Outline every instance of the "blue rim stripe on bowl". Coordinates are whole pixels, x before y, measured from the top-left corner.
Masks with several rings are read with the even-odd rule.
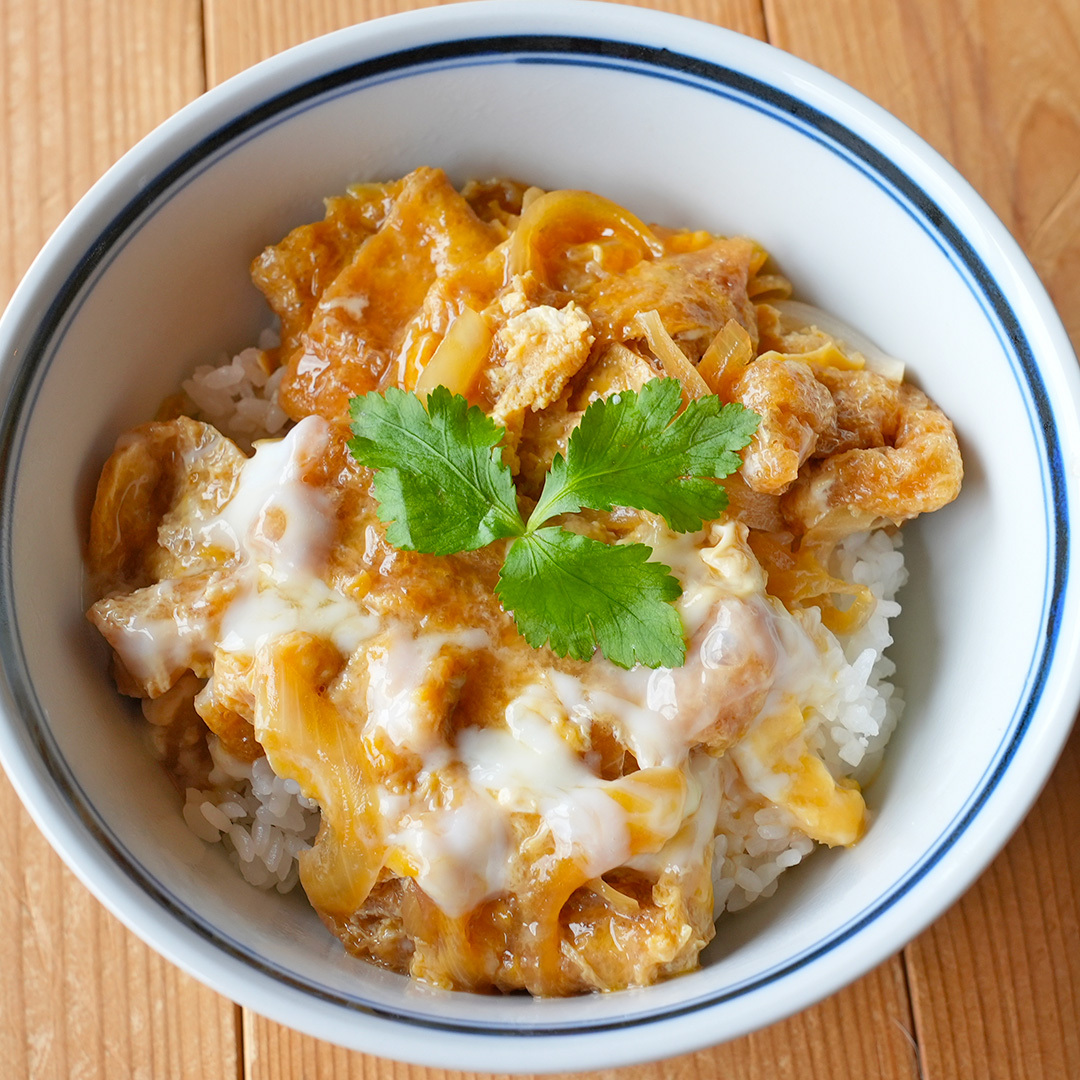
[[[608,1030],[684,1015],[757,990],[809,964],[878,918],[929,873],[947,850],[959,840],[997,786],[1022,741],[1042,694],[1056,646],[1068,576],[1069,527],[1062,455],[1046,389],[1018,320],[983,263],[955,224],[913,179],[845,125],[770,85],[726,67],[665,50],[612,40],[572,37],[517,35],[468,39],[392,53],[354,64],[299,84],[217,129],[141,189],[86,251],[43,316],[24,355],[0,422],[0,479],[3,485],[4,526],[0,535],[0,602],[12,611],[14,592],[11,525],[18,461],[36,397],[53,356],[92,282],[137,231],[165,202],[215,160],[296,113],[383,82],[451,66],[517,62],[603,67],[668,80],[719,95],[791,126],[849,162],[894,199],[926,232],[964,278],[1001,341],[1026,404],[1034,441],[1039,448],[1051,565],[1043,599],[1041,647],[1033,654],[1025,686],[999,748],[971,798],[910,872],[863,912],[826,939],[774,969],[677,1006],[596,1023],[508,1024],[441,1021],[390,1009],[319,984],[264,960],[207,924],[141,866],[95,812],[56,745],[29,678],[18,630],[6,620],[0,628],[0,651],[7,688],[54,783],[66,794],[79,819],[119,868],[185,926],[240,961],[281,982],[335,1004],[387,1019],[459,1032],[501,1034],[566,1035]]]

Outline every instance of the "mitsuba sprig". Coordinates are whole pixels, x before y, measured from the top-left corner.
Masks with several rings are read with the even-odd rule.
[[[416,395],[394,388],[353,398],[350,405],[354,437],[348,444],[357,461],[375,470],[374,493],[389,543],[400,549],[442,555],[477,549],[501,539],[510,539],[496,591],[524,638],[535,648],[547,644],[556,654],[586,661],[597,648],[617,666],[677,667],[685,661],[686,644],[681,620],[672,603],[682,592],[668,565],[649,560],[653,549],[641,543],[604,544],[548,522],[586,508],[604,511],[620,506],[658,513],[675,532],[694,531],[721,514],[727,505],[726,491],[714,481],[733,473],[760,420],[756,413],[711,395],[692,401],[679,413],[683,391],[677,379],[653,379],[638,392],[626,391],[592,402],[569,439],[566,456],[556,455],[537,503],[526,521],[521,515],[511,473],[503,461],[500,443],[506,431],[478,408],[440,385],[423,404]]]

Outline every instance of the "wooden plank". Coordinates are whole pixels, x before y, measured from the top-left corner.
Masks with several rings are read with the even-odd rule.
[[[0,189],[2,193],[0,295],[5,299],[47,236],[82,193],[132,143],[203,90],[199,0],[175,0],[149,5],[133,0],[90,0],[70,6],[59,0],[5,0],[0,9]]]
[[[773,42],[832,71],[885,106],[925,137],[967,176],[1017,237],[1048,287],[1076,345],[1080,345],[1080,7],[1069,0],[1042,0],[1036,4],[919,0],[900,5],[883,5],[867,0],[766,0],[767,25]],[[1080,833],[1080,735],[1074,735],[1045,792],[1011,844],[967,896],[906,951],[919,1042],[926,1080],[972,1077],[1019,1078],[1080,1076],[1080,873],[1071,839]]]
[[[457,0],[305,0],[304,4],[289,0],[205,0],[206,64],[208,83],[214,85],[265,58],[311,38],[376,17],[449,3]],[[758,37],[764,37],[764,24],[759,0],[610,0],[615,2],[689,15]]]
[[[0,838],[0,1054],[5,1080],[32,1077],[36,1080],[113,1080],[130,1076],[183,1078],[187,1080],[232,1077],[237,1074],[238,1009],[230,1003],[176,970],[111,917],[60,862],[22,809],[5,777],[0,779],[0,814],[14,826]]]
[[[1076,858],[1075,839],[1080,833],[1080,729],[1076,731],[1039,802],[1006,849],[972,890],[908,950],[913,998],[927,1079],[994,1076],[994,1080],[1047,1080],[1080,1076],[1080,862]]]
[[[920,1080],[902,963],[897,956],[849,988],[806,1011],[745,1038],[701,1052],[643,1066],[563,1075],[581,1080],[699,1080],[734,1077],[740,1080],[839,1080],[843,1078],[873,1078],[877,1080]],[[296,1080],[314,1076],[322,1080],[510,1080],[503,1074],[467,1073],[402,1065],[391,1061],[342,1050],[248,1013],[244,1025],[245,1075],[249,1080]],[[535,1074],[523,1080],[541,1080]]]
[[[113,919],[62,865],[25,814],[5,777],[0,776],[0,814],[11,824],[0,840],[0,1070],[6,1078],[105,1080],[128,1077],[220,1078],[237,1075],[237,1008],[172,968]],[[58,0],[4,0],[0,9],[0,302],[4,302],[42,243],[76,199],[132,142],[201,91],[203,84],[199,0],[169,0],[148,5],[138,0],[89,0],[77,5]]]

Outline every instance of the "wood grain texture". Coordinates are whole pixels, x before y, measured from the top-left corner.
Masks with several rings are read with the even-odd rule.
[[[927,1080],[992,1077],[996,1080],[1055,1080],[1080,1076],[1080,863],[1075,840],[1080,834],[1080,728],[1073,735],[1043,795],[1006,849],[968,894],[908,949],[910,979]]]
[[[1080,347],[1080,6],[1070,0],[1039,0],[1025,5],[998,0],[916,0],[900,5],[883,5],[872,0],[765,0],[771,41],[837,74],[909,123],[964,173],[1014,233],[1045,282],[1076,345]],[[1080,833],[1080,735],[1075,732],[1043,795],[1009,846],[963,900],[906,951],[925,1080],[1080,1078],[1080,867],[1074,840]]]
[[[25,814],[6,779],[0,774],[0,814],[14,826],[0,838],[0,1075],[6,1080],[104,1080],[161,1077],[207,1080],[237,1075],[237,1023],[236,1007],[178,972],[114,920],[66,870]],[[5,301],[36,252],[72,204],[131,143],[202,90],[201,12],[197,0],[145,4],[138,0],[87,0],[79,5],[54,0],[2,0],[0,14],[0,303]]]
[[[731,1043],[649,1065],[563,1075],[579,1080],[806,1080],[920,1080],[903,966],[897,956],[846,990],[789,1019]],[[467,1073],[410,1066],[337,1048],[248,1013],[245,1017],[245,1074],[248,1080],[407,1080],[511,1080],[506,1075]]]
[[[7,1080],[68,1080],[119,1080],[123,1078],[201,1080],[236,1077],[238,1065],[238,1010],[229,1002],[184,975],[123,928],[66,869],[22,809],[5,777],[0,779],[0,813],[16,827],[1,834],[0,853],[0,1074]]]
[[[1080,343],[1080,94],[1080,4],[1073,0],[907,0],[903,3],[882,3],[877,0],[764,0],[770,41],[830,71],[890,110],[934,146],[969,180],[1015,235],[1043,279],[1075,343]]]
[[[5,0],[0,6],[0,188],[3,194],[0,224],[0,295],[5,299],[49,233],[94,180],[140,137],[203,90],[200,0],[167,0],[148,5],[135,0],[83,0],[78,4],[55,0]]]
[[[214,85],[265,58],[311,38],[376,17],[457,2],[453,0],[306,0],[302,4],[291,0],[205,0],[206,68],[209,85]],[[619,3],[688,15],[754,36],[764,37],[764,21],[759,0],[609,0]]]

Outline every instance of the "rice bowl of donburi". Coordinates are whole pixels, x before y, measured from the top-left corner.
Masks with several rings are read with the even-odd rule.
[[[0,752],[21,796],[59,851],[112,910],[171,959],[256,1010],[347,1046],[447,1067],[519,1068],[524,1038],[531,1070],[624,1063],[728,1038],[810,1003],[896,950],[956,896],[1005,841],[1052,765],[1076,706],[1070,462],[1076,449],[1076,380],[1064,335],[1032,273],[986,208],[929,149],[851,91],[772,49],[675,19],[581,3],[460,6],[366,24],[275,58],[199,100],[132,151],[75,210],[34,265],[4,318],[4,713]],[[70,512],[67,528],[48,527],[47,487]],[[649,153],[626,151],[630,129],[647,132]]]

